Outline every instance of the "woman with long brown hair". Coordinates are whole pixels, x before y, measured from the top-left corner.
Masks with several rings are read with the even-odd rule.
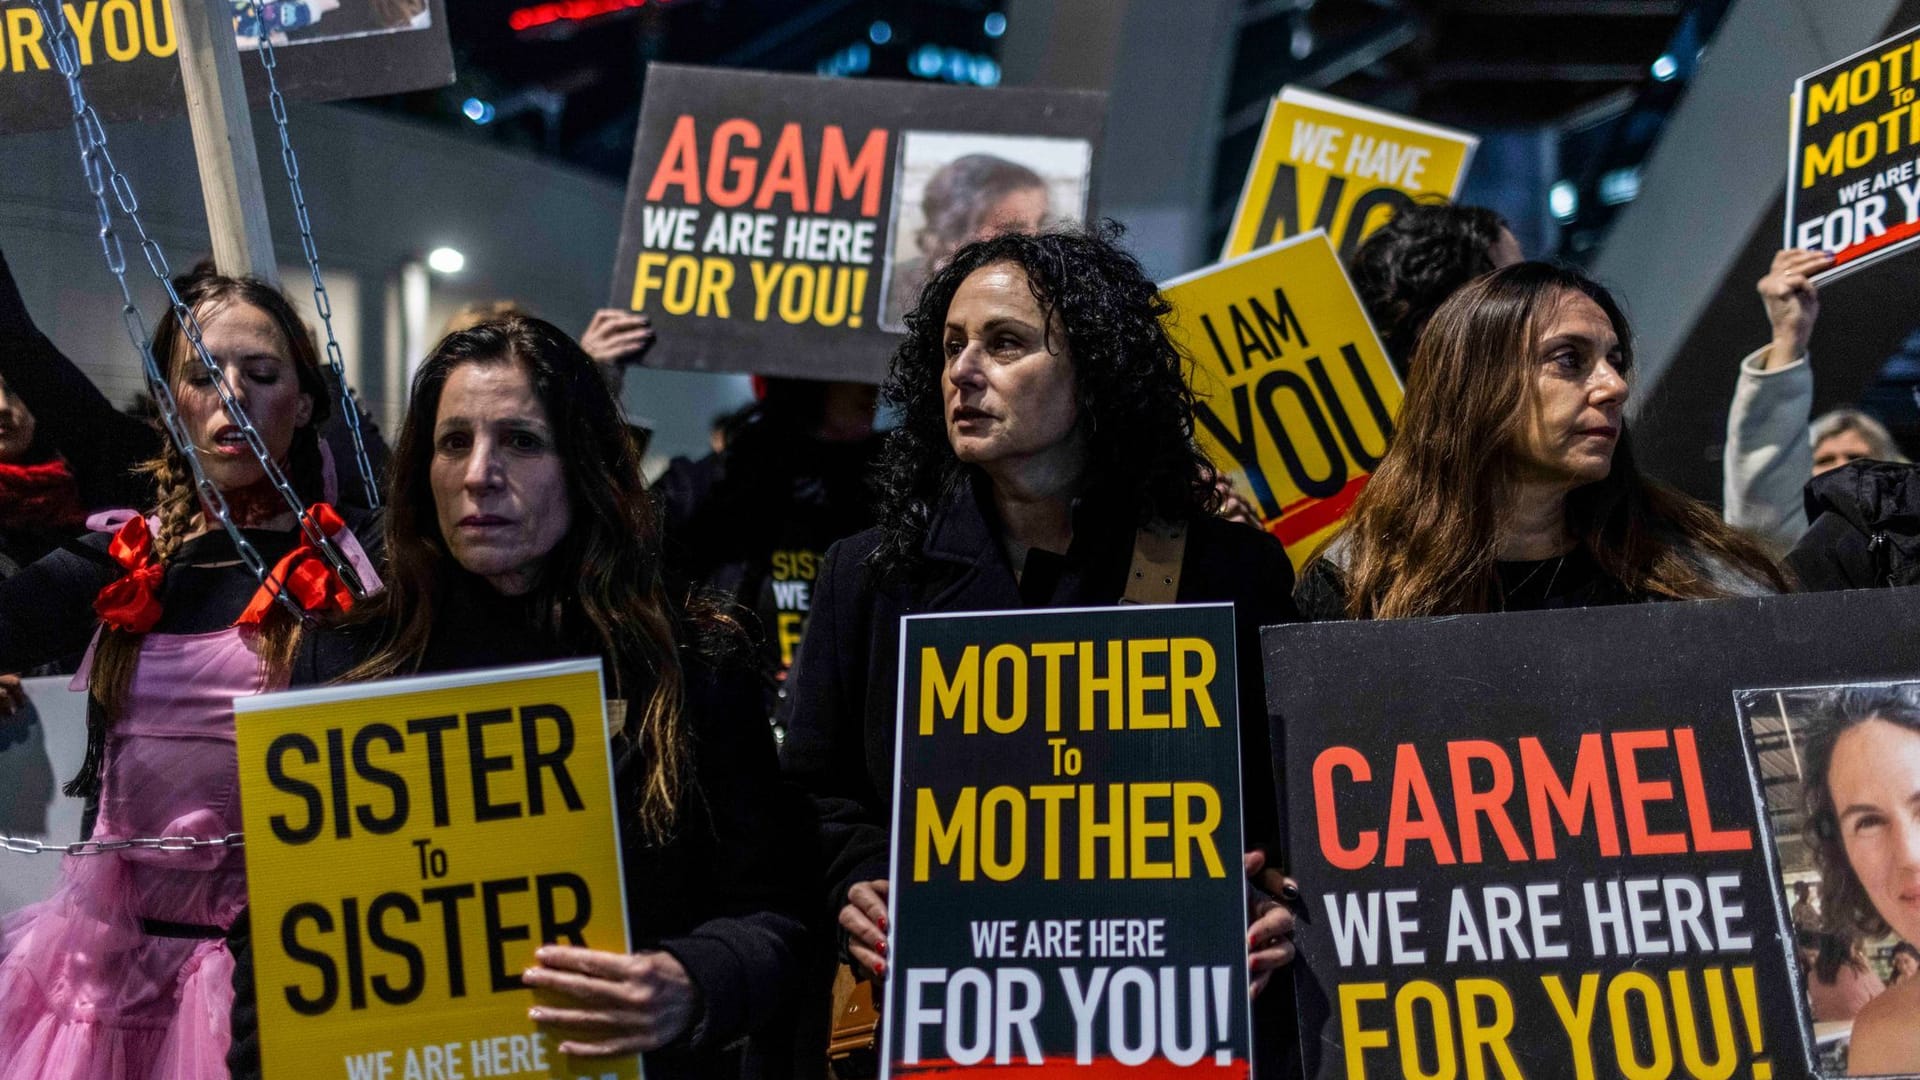
[[[1712,509],[1644,476],[1635,464],[1624,414],[1633,356],[1630,327],[1610,292],[1575,271],[1535,262],[1517,264],[1483,275],[1438,308],[1416,347],[1398,429],[1342,530],[1303,574],[1295,596],[1308,618],[1393,618],[1741,595],[1785,590],[1783,574],[1750,539],[1724,525]]]
[[[240,832],[232,699],[285,685],[301,622],[250,571],[212,504],[222,503],[248,546],[273,568],[270,583],[289,582],[285,594],[311,613],[338,612],[353,596],[304,533],[171,311],[156,328],[152,349],[176,402],[182,431],[219,499],[203,496],[183,450],[169,439],[148,466],[160,496],[151,514],[123,513],[113,531],[63,546],[0,584],[0,673],[19,671],[94,645],[73,687],[89,691],[89,753],[66,793],[99,798],[92,841],[144,840],[148,844],[67,856],[55,895],[0,920],[0,1074],[8,1080],[196,1078],[219,1074],[227,1047],[230,959],[221,938],[246,901],[244,865],[231,841]],[[176,282],[212,360],[313,521],[367,589],[379,585],[371,564],[341,517],[322,500],[329,486],[317,433],[330,404],[312,339],[285,298],[268,284],[201,273]]]
[[[721,1049],[780,1015],[791,993],[802,930],[796,912],[811,824],[803,804],[784,805],[771,736],[738,630],[723,613],[671,602],[661,579],[658,518],[620,409],[593,361],[563,332],[537,319],[515,317],[450,334],[419,368],[393,460],[385,528],[387,589],[338,627],[308,635],[293,673],[299,682],[357,681],[584,656],[601,658],[608,688],[629,929],[639,951],[624,954],[548,945],[533,955],[524,982],[564,1002],[533,1009],[534,1019],[556,1025],[558,1052],[582,1058],[645,1052],[648,1076],[710,1076],[721,1072]],[[244,933],[238,934],[233,1076],[258,1075],[257,1019]]]

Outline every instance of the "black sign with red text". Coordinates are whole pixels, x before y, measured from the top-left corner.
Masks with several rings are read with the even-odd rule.
[[[1291,869],[1303,892],[1296,977],[1309,1076],[1694,1076],[1780,1078],[1811,1075],[1812,1063],[1782,935],[1773,853],[1761,830],[1733,692],[1748,687],[1920,674],[1919,599],[1905,590],[1276,628],[1265,630],[1269,705],[1284,768]]]
[[[1090,212],[1091,174],[1105,112],[1103,92],[989,89],[708,69],[654,63],[649,66],[610,303],[650,314],[661,335],[648,365],[672,369],[739,372],[879,382],[922,284],[963,242],[1006,229],[1029,230],[1086,218]]]

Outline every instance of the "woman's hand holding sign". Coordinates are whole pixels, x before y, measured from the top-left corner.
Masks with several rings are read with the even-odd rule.
[[[558,1045],[560,1053],[583,1057],[606,1057],[654,1050],[673,1042],[692,1027],[703,1008],[702,993],[681,963],[666,951],[649,951],[627,954],[548,944],[535,953],[538,965],[524,972],[521,979],[527,986],[578,1002],[578,1007],[535,1006],[528,1011],[531,1020],[572,1030],[573,1036]]]
[[[1249,992],[1255,997],[1262,993],[1274,974],[1294,960],[1294,915],[1277,897],[1296,893],[1293,883],[1276,868],[1266,868],[1264,853],[1256,850],[1243,854],[1243,868],[1249,883]],[[848,901],[839,915],[839,924],[847,936],[846,952],[853,962],[856,975],[874,980],[886,976],[888,881],[874,880],[855,884],[848,891]]]
[[[1276,897],[1298,893],[1293,883],[1276,868],[1266,868],[1264,853],[1257,850],[1243,854],[1243,866],[1249,882],[1249,955],[1250,996],[1259,997],[1275,972],[1294,960],[1295,948],[1292,940],[1295,925],[1294,914]]]
[[[847,952],[853,961],[856,975],[871,979],[884,978],[886,963],[888,919],[886,914],[889,883],[884,878],[854,884],[848,891],[848,901],[839,915],[839,924],[847,936]]]

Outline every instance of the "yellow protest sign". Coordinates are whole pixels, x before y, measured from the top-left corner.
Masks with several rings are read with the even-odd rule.
[[[1385,451],[1402,398],[1402,388],[1324,232],[1316,231],[1178,278],[1161,286],[1173,309],[1165,320],[1170,335],[1192,362],[1189,376],[1197,397],[1195,433],[1203,450],[1253,505],[1266,528],[1285,543],[1298,568],[1341,521]]]
[[[569,1060],[554,1050],[562,1038],[527,1019],[534,997],[518,980],[541,943],[560,942],[616,952],[629,949],[604,697],[598,661],[568,662],[269,694],[235,700],[263,1072],[269,1078],[326,1076],[365,1080],[441,1077],[583,1077],[630,1080],[641,1075],[638,1058]]]
[[[1461,186],[1479,139],[1472,135],[1293,87],[1285,87],[1271,104],[1234,216],[1222,258],[1230,258],[1318,227],[1337,239],[1340,256],[1349,257],[1362,239],[1418,196],[1436,195],[1451,199]]]

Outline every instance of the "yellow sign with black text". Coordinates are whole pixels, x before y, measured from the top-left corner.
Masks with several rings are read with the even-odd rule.
[[[266,1076],[394,1080],[416,1077],[581,1078],[632,1080],[640,1076],[638,1058],[570,1060],[555,1050],[563,1037],[528,1020],[535,995],[518,980],[543,942],[627,952],[626,910],[603,688],[598,660],[568,662],[269,694],[235,700],[263,1071]]]
[[[1479,139],[1473,135],[1289,86],[1284,88],[1270,106],[1221,257],[1231,258],[1317,228],[1336,240],[1340,257],[1349,257],[1361,241],[1402,207],[1425,195],[1453,199],[1463,181]]]
[[[1170,335],[1192,362],[1188,370],[1197,399],[1195,434],[1203,450],[1259,515],[1265,528],[1283,541],[1299,568],[1338,525],[1385,452],[1403,390],[1325,233],[1316,231],[1189,274],[1161,285],[1173,309],[1165,320]]]

